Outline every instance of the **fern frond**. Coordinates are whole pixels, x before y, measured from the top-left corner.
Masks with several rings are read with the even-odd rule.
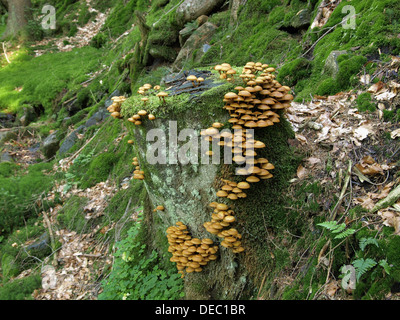
[[[379,264],[382,268],[383,266],[384,271],[389,275],[391,270],[391,268],[387,261],[385,260],[387,259],[383,259],[379,261]]]
[[[367,238],[363,237],[365,238],[361,238],[359,244],[361,250],[364,251],[367,245],[372,244],[377,245],[375,246],[379,247],[379,245],[376,239],[371,237]]]
[[[357,282],[361,277],[363,275],[375,266],[378,263],[374,260],[369,258],[365,259],[361,258],[354,261],[353,260],[353,265],[356,270],[357,278]]]
[[[343,239],[355,233],[357,231],[354,229],[348,228],[350,229],[345,230],[334,237],[334,239]]]
[[[329,230],[335,230],[337,227],[337,221],[325,221],[325,222],[317,224],[317,225],[325,228]]]

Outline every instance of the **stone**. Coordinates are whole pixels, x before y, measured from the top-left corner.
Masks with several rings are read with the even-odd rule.
[[[332,51],[328,57],[327,58],[322,73],[334,77],[338,74],[339,70],[339,65],[337,60],[340,55],[347,54],[347,51],[343,50],[341,51]]]
[[[60,139],[61,141],[58,130],[50,134],[43,142],[43,146],[42,144],[41,150],[44,156],[48,159],[54,157],[59,149]]]
[[[12,157],[9,153],[10,152],[4,151],[0,154],[0,163],[7,162],[14,162],[13,158]]]
[[[154,58],[156,59],[160,59],[165,61],[172,62],[174,61],[177,55],[177,51],[174,48],[166,46],[160,45],[152,45],[149,50],[149,54]]]
[[[197,53],[195,59],[197,62],[201,58],[204,53],[202,49],[205,44],[210,41],[215,32],[218,27],[216,25],[209,22],[206,22],[195,31],[187,40],[184,45],[181,49],[174,63],[174,68],[179,69],[181,68],[185,60],[191,60],[194,52],[197,50]]]
[[[50,240],[47,232],[45,232],[38,240],[31,244],[26,247],[25,250],[31,254],[36,256],[40,258],[47,256],[51,251],[51,247],[49,241]]]
[[[185,0],[176,10],[176,20],[178,24],[183,26],[186,23],[194,20],[198,18],[203,15],[207,15],[213,11],[216,8],[224,3],[224,0]]]
[[[37,116],[35,110],[32,106],[25,106],[27,107],[23,107],[23,114],[20,118],[19,120],[22,126],[28,126],[29,124],[37,119]]]
[[[304,9],[302,10],[301,10],[292,18],[291,25],[296,29],[308,29],[311,23],[311,13],[308,9]]]
[[[204,24],[204,23],[208,21],[208,16],[206,15],[203,15],[199,16],[196,20],[196,21],[199,27],[200,26]]]
[[[179,31],[179,43],[182,48],[187,40],[199,26],[198,23],[193,23],[195,24],[190,24],[183,29]]]

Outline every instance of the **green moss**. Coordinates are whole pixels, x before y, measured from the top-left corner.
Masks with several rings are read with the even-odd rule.
[[[359,95],[356,100],[357,107],[359,111],[364,112],[368,111],[372,112],[376,111],[376,106],[373,102],[372,104],[372,98],[370,93],[366,92]]]
[[[28,59],[19,62],[15,61],[0,70],[0,110],[8,112],[16,112],[23,103],[30,103],[43,106],[48,114],[53,109],[53,102],[63,90],[73,87],[76,83],[76,79],[83,75],[97,70],[102,52],[93,48],[85,47],[68,52],[43,55],[34,59],[24,54]],[[14,89],[19,87],[23,87],[22,92]]]
[[[19,171],[20,167],[17,164],[9,162],[2,162],[4,163],[0,163],[0,177],[4,178],[8,178],[12,176]]]
[[[89,228],[88,222],[85,218],[84,210],[83,209],[87,203],[89,199],[83,197],[75,196],[71,196],[66,203],[64,203],[63,207],[59,212],[57,216],[57,221],[64,227],[70,229],[68,230],[73,230],[79,233],[83,232]]]
[[[41,276],[39,274],[35,274],[29,276],[22,279],[16,280],[9,282],[2,286],[0,286],[0,300],[33,300],[32,294],[34,290],[41,288],[41,284],[42,280]]]
[[[339,88],[338,83],[335,79],[331,78],[326,78],[328,79],[323,80],[318,86],[315,92],[316,94],[324,96],[325,95],[333,95],[339,92]]]
[[[299,58],[285,64],[279,69],[279,73],[277,79],[279,82],[291,87],[296,85],[300,81],[309,77],[311,73],[311,64],[307,59],[303,58]]]
[[[339,67],[339,71],[336,78],[337,80],[338,86],[340,90],[344,90],[354,86],[359,81],[356,75],[360,72],[362,68],[368,61],[366,57],[356,55],[352,56],[342,55],[338,59]]]
[[[98,183],[102,181],[106,181],[113,167],[118,160],[117,155],[112,152],[106,152],[95,157],[91,162],[88,169],[86,173],[82,178],[80,186],[85,189],[93,186]]]

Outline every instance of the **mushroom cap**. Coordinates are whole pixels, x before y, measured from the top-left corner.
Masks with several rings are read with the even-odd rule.
[[[201,244],[201,240],[197,238],[194,238],[191,240],[193,244]]]
[[[209,238],[204,238],[203,240],[202,238],[202,243],[209,245],[214,243],[213,242],[210,238]]]
[[[155,120],[155,116],[153,114],[149,114],[148,117],[149,120]]]
[[[233,92],[229,92],[225,94],[224,98],[227,99],[235,99],[239,96],[235,93]]]
[[[226,191],[220,190],[215,194],[219,197],[227,197],[228,195],[228,193]]]
[[[234,216],[227,216],[225,217],[224,217],[223,221],[229,223],[231,223],[237,220],[235,218]]]
[[[144,110],[140,110],[138,113],[138,115],[143,116],[147,115],[147,111]]]
[[[254,176],[250,176],[246,178],[246,181],[252,183],[261,181],[260,180],[258,177]]]
[[[229,209],[228,205],[220,203],[218,203],[216,207],[217,210],[221,211],[225,211]]]
[[[232,193],[230,194],[226,197],[232,200],[237,200],[238,198],[236,194]]]
[[[160,92],[157,94],[157,97],[164,97],[168,96],[168,93],[166,92],[162,92],[164,91]]]
[[[238,188],[243,189],[248,189],[250,188],[250,184],[246,182],[239,182],[238,184]]]
[[[197,80],[197,77],[194,75],[189,75],[186,79],[189,81],[193,81]]]

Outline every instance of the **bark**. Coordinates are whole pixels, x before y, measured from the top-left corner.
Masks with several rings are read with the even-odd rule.
[[[8,0],[8,17],[6,30],[2,38],[10,36],[16,36],[28,23],[30,16],[31,0]],[[4,0],[0,0],[3,2],[4,4]]]

